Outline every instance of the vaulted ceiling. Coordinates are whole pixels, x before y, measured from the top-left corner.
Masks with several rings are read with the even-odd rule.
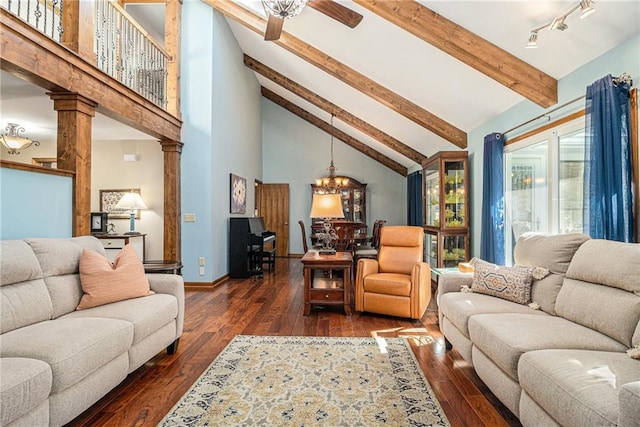
[[[582,21],[576,12],[568,17],[566,31],[540,30],[538,49],[524,49],[531,30],[565,13],[576,5],[578,1],[443,1],[339,0],[340,4],[361,15],[364,19],[353,29],[308,6],[299,16],[285,20],[280,38],[275,41],[264,41],[266,15],[259,0],[201,0],[224,15],[244,54],[244,64],[254,72],[262,87],[262,96],[327,132],[331,132],[330,117],[334,114],[335,137],[401,174],[437,151],[464,148],[468,145],[467,133],[520,102],[529,102],[538,106],[541,112],[557,103],[557,81],[581,66],[640,32],[640,1],[597,1],[595,14]],[[153,34],[163,34],[163,4],[154,4],[152,0],[127,1],[127,9]],[[11,106],[16,102],[10,95],[20,90],[6,83],[17,84],[12,79],[2,78],[2,103]],[[104,125],[115,135],[121,135],[114,123],[107,120]],[[129,138],[137,139],[142,136],[134,131]],[[93,128],[99,133],[101,126],[99,121]],[[34,113],[32,103],[25,113]]]
[[[438,151],[467,147],[468,132],[522,101],[535,103],[542,111],[558,103],[557,80],[639,32],[640,28],[640,2],[597,1],[597,13],[581,21],[577,12],[567,17],[568,30],[540,30],[538,49],[525,49],[531,30],[570,10],[578,1],[444,1],[338,0],[341,4],[364,17],[353,29],[308,6],[299,16],[285,20],[281,37],[275,41],[264,41],[266,15],[259,0],[202,0],[225,16],[244,53],[244,64],[254,71],[263,88],[263,96],[328,132],[331,114],[335,115],[334,126],[341,134],[335,136],[399,173]]]

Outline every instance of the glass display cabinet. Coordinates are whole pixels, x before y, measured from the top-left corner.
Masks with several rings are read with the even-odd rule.
[[[468,153],[464,151],[444,151],[436,154],[423,163],[423,225],[425,230],[424,255],[425,261],[435,268],[450,267],[457,267],[458,263],[467,261],[469,257],[468,195]]]

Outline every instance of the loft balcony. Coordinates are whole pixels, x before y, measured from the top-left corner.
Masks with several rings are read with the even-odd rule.
[[[142,96],[157,106],[177,116],[178,108],[168,90],[170,79],[177,80],[175,73],[170,74],[170,63],[172,58],[163,47],[164,41],[157,41],[121,6],[117,2],[105,0],[0,0],[0,6],[54,41],[71,49],[97,68]]]

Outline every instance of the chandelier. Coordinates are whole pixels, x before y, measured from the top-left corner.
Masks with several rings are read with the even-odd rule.
[[[316,185],[319,193],[333,194],[339,192],[342,187],[348,185],[349,180],[346,178],[336,177],[335,173],[336,169],[333,158],[333,146],[334,132],[333,121],[334,115],[332,112],[331,117],[331,158],[329,167],[327,169],[329,173],[329,177],[320,178],[316,179]]]
[[[0,136],[0,142],[9,150],[9,154],[20,154],[20,150],[25,149],[33,145],[39,146],[40,142],[31,140],[19,134],[26,130],[18,124],[14,123],[8,123],[5,129],[6,133],[1,135]]]
[[[263,7],[267,13],[280,18],[289,18],[294,17],[301,13],[305,6],[308,0],[262,0]]]

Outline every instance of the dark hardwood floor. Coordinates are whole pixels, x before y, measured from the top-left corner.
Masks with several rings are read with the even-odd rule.
[[[407,336],[423,371],[453,426],[520,426],[517,418],[498,401],[456,351],[445,351],[443,339],[438,327],[436,312],[430,309],[419,321],[356,312],[351,316],[346,316],[340,307],[314,308],[308,317],[303,316],[303,278],[301,261],[295,258],[287,259],[278,258],[276,264],[276,274],[265,274],[265,278],[232,279],[211,290],[187,290],[185,324],[177,354],[170,356],[163,352],[131,374],[119,386],[73,421],[69,426],[155,426],[195,381],[235,335],[368,336]]]

